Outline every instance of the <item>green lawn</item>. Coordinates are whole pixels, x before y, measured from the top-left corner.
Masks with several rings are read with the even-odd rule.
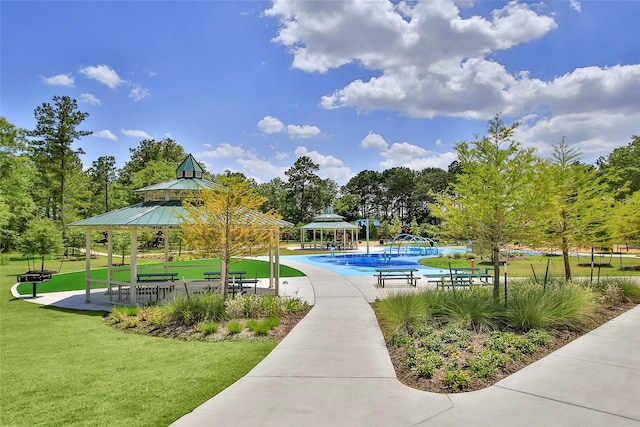
[[[102,313],[70,311],[45,307],[11,298],[9,290],[17,275],[27,270],[26,260],[15,260],[6,265],[0,265],[0,419],[0,425],[22,426],[99,425],[124,426],[152,426],[167,425],[230,385],[244,375],[275,347],[275,343],[267,341],[250,343],[232,342],[211,343],[187,342],[129,334],[114,330],[102,322]],[[80,270],[84,265],[83,261],[64,263],[62,271]],[[59,268],[59,262],[49,262],[45,268]]]
[[[85,271],[81,270],[52,276],[51,280],[37,285],[38,293],[56,292],[60,291],[81,290],[85,289]],[[186,280],[203,279],[205,271],[219,271],[219,260],[194,260],[192,261],[178,261],[169,263],[169,271],[178,273],[181,280],[183,276]],[[269,266],[268,262],[257,260],[242,260],[231,264],[230,271],[246,271],[249,278],[269,278]],[[130,269],[128,265],[113,268],[113,280],[128,282],[130,278]],[[138,272],[163,272],[164,264],[155,261],[152,263],[148,263],[138,266]],[[280,277],[300,277],[304,274],[295,269],[282,265],[280,265]],[[107,274],[107,268],[92,268],[91,278],[106,280]],[[24,283],[18,286],[18,294],[27,295],[32,292],[32,283]],[[99,283],[92,283],[91,288],[103,288],[107,286]],[[100,266],[106,266],[106,261],[100,259],[95,263]],[[57,271],[60,263],[54,267]],[[82,269],[84,264],[80,263]]]
[[[538,278],[543,278],[545,274],[548,261],[549,265],[549,277],[564,277],[564,264],[561,256],[557,256],[549,257],[541,255],[530,255],[523,259],[516,259],[510,260],[507,267],[508,275],[512,277],[528,277],[533,276],[532,265]],[[613,267],[604,267],[600,269],[600,277],[623,276],[639,276],[640,272],[636,271],[623,271],[619,270],[619,266],[636,266],[640,265],[640,257],[636,256],[632,257],[619,257],[615,255],[611,257],[609,255],[601,257],[596,256],[595,263],[610,263]],[[451,268],[460,267],[471,267],[471,260],[442,257],[436,258],[425,258],[418,261],[423,265],[438,268],[447,269],[450,262]],[[590,257],[582,256],[578,259],[575,255],[570,257],[572,277],[590,277],[591,273],[590,267],[579,267],[577,263],[590,263]],[[493,267],[490,265],[479,265],[476,259],[475,266],[480,268]],[[598,268],[596,267],[593,272],[595,278],[598,274]],[[505,273],[501,268],[501,276]]]

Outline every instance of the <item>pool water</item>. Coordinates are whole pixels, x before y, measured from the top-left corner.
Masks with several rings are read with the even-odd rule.
[[[394,254],[382,253],[375,253],[373,254],[344,254],[332,256],[326,255],[310,256],[309,259],[316,262],[343,266],[364,267],[415,267],[419,265],[417,260],[425,256],[411,257]]]

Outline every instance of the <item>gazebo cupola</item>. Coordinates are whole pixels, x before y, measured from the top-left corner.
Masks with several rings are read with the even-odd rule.
[[[199,191],[205,188],[211,188],[218,185],[210,181],[203,179],[203,169],[190,153],[176,169],[176,179],[171,181],[164,182],[135,190],[138,193],[143,193],[145,202],[178,201],[182,200],[194,191]]]

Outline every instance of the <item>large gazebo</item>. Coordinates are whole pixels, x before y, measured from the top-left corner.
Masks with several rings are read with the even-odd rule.
[[[216,188],[220,185],[203,178],[203,169],[190,153],[176,170],[176,179],[145,187],[134,191],[142,194],[144,198],[142,202],[127,207],[68,224],[72,226],[86,226],[85,246],[86,254],[85,276],[86,290],[86,301],[90,303],[91,293],[91,282],[103,284],[111,289],[111,285],[130,286],[130,303],[137,304],[138,250],[138,230],[142,228],[152,228],[162,232],[164,243],[164,272],[168,273],[170,255],[168,234],[171,229],[178,229],[186,212],[181,202],[186,198],[204,189]],[[113,280],[113,231],[119,229],[129,230],[130,235],[130,282],[120,282]],[[253,218],[274,231],[273,246],[269,252],[270,273],[269,284],[279,294],[279,232],[281,227],[293,227],[291,223],[281,220],[275,221],[271,218],[258,212],[254,212]],[[91,278],[90,272],[91,268],[91,234],[94,230],[107,232],[107,279]]]
[[[313,248],[317,247],[316,240],[316,236],[319,232],[320,244],[320,248],[325,249],[330,245],[334,245],[339,249],[358,249],[358,243],[357,234],[360,229],[360,227],[351,223],[344,221],[344,217],[330,212],[314,216],[311,222],[297,228],[301,231],[301,249],[305,249],[305,231],[311,231],[313,236]],[[325,240],[325,235],[332,235],[334,238]]]

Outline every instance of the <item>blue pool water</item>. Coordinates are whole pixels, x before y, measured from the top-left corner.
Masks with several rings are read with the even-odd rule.
[[[316,262],[343,266],[364,267],[385,267],[389,266],[396,267],[414,267],[419,266],[417,261],[423,256],[414,257],[402,256],[394,254],[376,253],[371,254],[342,254],[332,257],[329,255],[324,255],[310,256],[309,259]]]

